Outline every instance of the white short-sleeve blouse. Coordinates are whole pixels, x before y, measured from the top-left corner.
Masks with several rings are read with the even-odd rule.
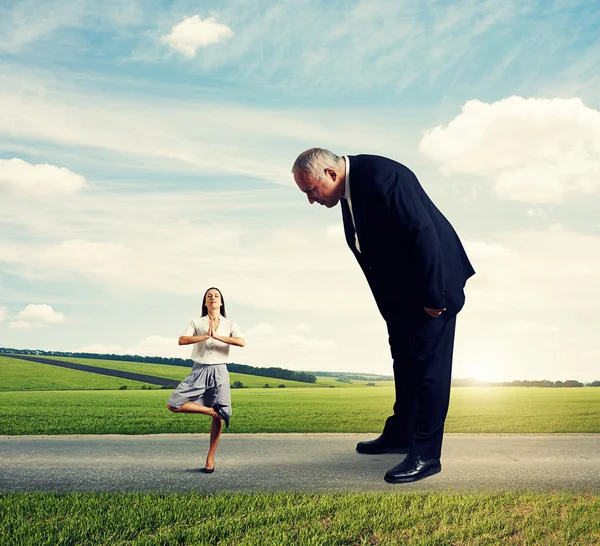
[[[210,337],[207,340],[193,344],[191,359],[196,363],[208,365],[229,363],[229,355],[230,345]],[[182,334],[182,336],[200,336],[207,335],[209,326],[208,315],[194,318]],[[225,337],[242,337],[237,324],[233,320],[220,316],[219,323],[216,334]]]

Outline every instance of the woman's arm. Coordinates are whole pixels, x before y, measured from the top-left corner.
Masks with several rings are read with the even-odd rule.
[[[179,345],[185,345],[192,344],[204,341],[210,338],[212,336],[208,335],[203,335],[199,336],[180,336],[178,342]]]
[[[221,336],[214,333],[213,333],[212,337],[215,339],[228,344],[243,347],[245,346],[245,341],[243,338],[239,337],[231,337]]]

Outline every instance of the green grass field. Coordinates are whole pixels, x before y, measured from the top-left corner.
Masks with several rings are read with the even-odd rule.
[[[71,389],[84,389],[103,390],[118,389],[124,385],[129,389],[139,389],[143,386],[157,388],[155,385],[150,385],[146,383],[63,368],[32,362],[4,357],[0,357],[0,391],[9,390],[21,391],[25,390],[29,391]]]
[[[147,374],[170,379],[181,380],[190,373],[192,367],[184,367],[169,365],[120,361],[64,357],[43,356],[45,358],[94,366],[130,372]],[[319,377],[316,384],[312,384],[295,381],[230,372],[230,379],[232,383],[237,380],[242,381],[245,387],[254,388],[262,387],[267,383],[273,388],[283,383],[287,387],[311,388],[332,386],[339,387],[365,386],[365,381],[355,381],[351,384],[336,382],[335,378]],[[387,386],[393,382],[375,382],[377,386]],[[2,360],[11,361],[15,360],[0,357],[0,367],[4,366]],[[1,379],[1,384],[5,385],[5,380]],[[7,387],[2,390],[13,390]]]
[[[322,386],[349,387],[366,386],[367,383],[375,383],[375,387],[389,386],[393,386],[395,382],[391,381],[381,381],[373,380],[365,381],[351,380],[351,383],[340,382],[336,380],[338,378],[331,377],[317,376],[317,385]]]
[[[27,434],[95,434],[116,433],[127,434],[207,432],[210,420],[202,415],[172,414],[164,408],[171,390],[131,391],[115,391],[0,392],[0,434],[10,435]],[[556,389],[508,387],[458,387],[453,389],[445,431],[450,432],[477,433],[600,433],[600,388]],[[358,387],[343,389],[239,389],[233,391],[233,417],[229,432],[379,432],[393,404],[394,390],[390,387],[379,387],[375,401],[370,388]]]
[[[0,356],[0,390],[38,390],[83,389],[88,388],[85,377],[77,374],[88,374],[91,389],[118,389],[123,385],[139,389],[146,383],[135,382],[114,378],[98,387],[100,375],[64,369],[67,373],[57,373],[61,368]],[[192,367],[184,367],[169,365],[94,359],[45,356],[45,358],[136,373],[146,374],[169,379],[182,380],[190,373]],[[308,388],[333,386],[342,388],[366,386],[367,381],[354,381],[350,384],[337,381],[330,377],[318,377],[316,384],[230,372],[230,379],[232,383],[239,380],[248,388],[258,388],[268,384],[276,389],[281,383],[288,387]],[[394,385],[389,381],[373,381],[377,387]]]
[[[87,544],[142,546],[180,544],[245,546],[254,545],[333,546],[352,545],[473,546],[549,546],[553,545],[588,546],[600,543],[600,498],[596,495],[507,493],[484,493],[462,494],[408,492],[404,493],[336,494],[267,493],[239,494],[63,494],[0,494],[0,543],[5,546],[30,546]]]

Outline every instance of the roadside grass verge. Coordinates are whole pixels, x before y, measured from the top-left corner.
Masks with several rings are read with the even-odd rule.
[[[600,543],[600,498],[596,495],[515,493],[432,493],[407,492],[403,493],[335,493],[319,494],[301,493],[183,494],[13,493],[0,495],[0,543],[6,546],[28,546],[86,544],[137,545],[195,544],[227,546],[278,545],[336,545],[491,546],[503,545],[538,546],[558,545],[587,546]]]
[[[64,391],[42,392],[0,392],[0,435],[38,434],[107,434],[198,433],[207,432],[211,420],[202,415],[172,414],[165,409],[171,390],[146,390],[142,391]],[[600,388],[559,389],[504,387],[457,387],[452,390],[451,404],[445,428],[446,432],[475,433],[600,433]],[[369,388],[357,387],[344,389],[238,389],[233,391],[233,418],[228,433],[335,432],[380,432],[394,402],[394,388],[378,387],[375,401]]]

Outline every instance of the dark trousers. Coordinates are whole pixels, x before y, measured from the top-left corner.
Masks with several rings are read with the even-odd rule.
[[[395,380],[396,399],[393,410],[394,414],[387,419],[383,434],[391,442],[401,447],[410,448],[412,455],[417,455],[424,459],[440,458],[444,424],[449,405],[452,361],[456,316],[447,319],[440,317],[432,319],[423,326],[412,327],[397,321],[388,321],[388,328]]]

